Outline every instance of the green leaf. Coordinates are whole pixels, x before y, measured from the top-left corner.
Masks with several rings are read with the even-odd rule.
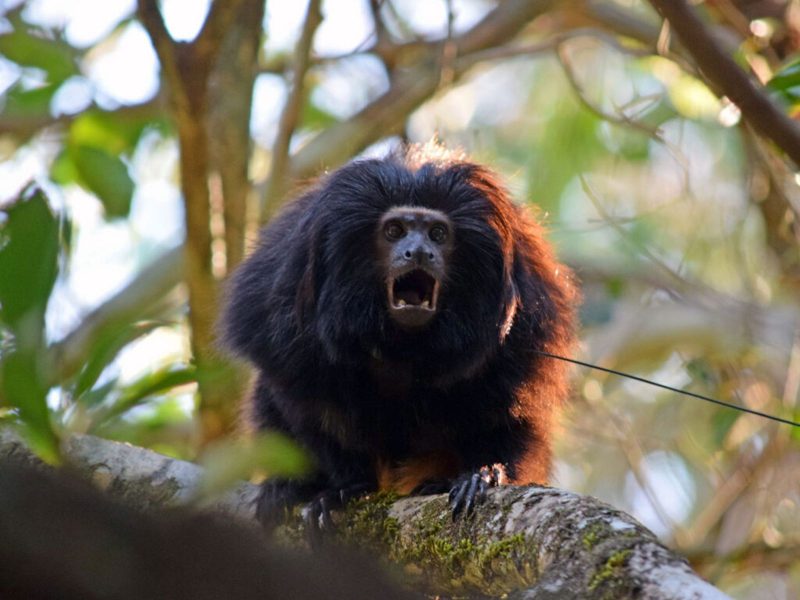
[[[80,397],[75,399],[83,406],[90,408],[97,406],[109,399],[117,388],[118,382],[118,378],[113,378],[113,379],[97,387],[91,389],[82,393]]]
[[[57,90],[57,86],[52,84],[33,88],[25,88],[17,83],[9,89],[5,95],[5,100],[2,109],[3,114],[7,117],[26,118],[32,118],[44,116],[49,118],[51,101]]]
[[[742,414],[734,410],[726,409],[721,409],[714,412],[710,424],[713,443],[715,448],[720,448],[724,447],[726,439],[732,428]]]
[[[88,360],[78,375],[76,382],[73,388],[73,396],[79,399],[92,387],[105,369],[115,358],[123,347],[140,337],[164,324],[156,321],[148,321],[126,325],[120,328],[115,327],[100,333],[100,338],[94,346]]]
[[[341,121],[333,114],[319,107],[309,100],[304,106],[301,119],[302,126],[312,129],[324,129]]]
[[[46,390],[42,384],[40,373],[40,365],[35,352],[30,350],[16,350],[5,356],[0,364],[0,378],[3,384],[2,395],[4,403],[19,409],[20,418],[35,430],[49,430],[49,413],[45,400]]]
[[[38,188],[28,187],[18,200],[0,212],[6,219],[0,226],[0,317],[19,337],[21,328],[32,326],[40,330],[27,332],[32,339],[41,334],[44,323],[44,312],[58,272],[59,232],[59,222],[53,214],[43,193]]]
[[[69,145],[88,146],[102,149],[114,154],[133,151],[142,133],[148,126],[159,125],[157,121],[146,115],[137,115],[122,111],[118,112],[106,112],[99,110],[88,110],[76,118],[69,127]]]
[[[0,362],[0,403],[17,409],[23,432],[34,450],[46,461],[53,462],[58,460],[58,439],[53,429],[46,401],[47,387],[44,376],[44,314],[58,271],[59,235],[59,223],[52,212],[44,195],[37,187],[27,187],[19,198],[1,212],[0,229],[0,320],[11,331],[11,338]]]
[[[800,86],[800,59],[796,58],[779,69],[773,77],[766,85],[770,89],[776,91],[784,91],[796,86]]]
[[[197,370],[192,367],[179,367],[170,366],[146,375],[122,390],[118,398],[109,405],[100,407],[93,413],[91,431],[95,431],[98,427],[111,419],[119,416],[131,409],[140,405],[153,396],[176,387],[197,382]]]
[[[0,55],[22,66],[39,68],[48,73],[50,83],[60,83],[79,72],[73,56],[74,50],[65,43],[43,37],[33,30],[26,30],[22,28],[18,28],[0,36]]]
[[[64,149],[55,158],[51,167],[50,176],[54,183],[61,185],[74,184],[80,184],[80,176],[74,161],[68,149]]]
[[[778,70],[771,80],[766,84],[766,88],[773,93],[775,97],[790,107],[792,107],[800,103],[800,58],[795,57],[784,66]]]
[[[129,213],[134,187],[134,183],[125,164],[120,158],[102,149],[89,146],[79,145],[72,148],[70,153],[82,183],[100,199],[104,206],[108,217],[124,217]]]

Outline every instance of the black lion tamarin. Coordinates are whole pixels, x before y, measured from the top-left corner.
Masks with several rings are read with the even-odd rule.
[[[568,393],[566,364],[536,353],[570,354],[574,343],[576,294],[570,270],[558,262],[539,225],[517,205],[490,170],[431,144],[381,159],[357,160],[323,177],[315,186],[287,206],[263,231],[257,248],[232,277],[222,323],[225,345],[254,364],[257,374],[252,396],[252,413],[257,427],[286,433],[314,456],[318,469],[308,480],[266,480],[257,511],[264,524],[274,523],[288,504],[315,499],[319,517],[325,517],[330,504],[351,494],[386,488],[400,493],[449,491],[454,514],[469,510],[491,484],[546,482],[551,464],[551,433],[555,411]]]

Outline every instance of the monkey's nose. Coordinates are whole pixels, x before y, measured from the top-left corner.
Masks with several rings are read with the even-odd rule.
[[[404,256],[408,261],[413,261],[416,265],[421,266],[427,265],[433,263],[435,257],[434,253],[424,246],[421,245],[414,249],[405,249]]]

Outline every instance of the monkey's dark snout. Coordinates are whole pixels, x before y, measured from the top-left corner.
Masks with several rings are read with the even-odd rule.
[[[425,268],[435,266],[437,262],[437,257],[440,251],[428,240],[422,234],[414,234],[406,236],[408,237],[397,245],[395,253],[397,262],[405,267],[410,266]]]
[[[420,246],[413,250],[409,248],[404,251],[403,256],[407,261],[412,262],[415,266],[419,266],[423,267],[431,265],[436,262],[435,259],[436,255],[428,247]]]

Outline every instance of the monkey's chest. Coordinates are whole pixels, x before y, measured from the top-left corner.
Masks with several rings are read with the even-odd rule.
[[[379,489],[407,495],[424,483],[453,478],[461,471],[462,467],[455,445],[448,432],[446,413],[441,407],[446,398],[439,397],[415,379],[412,372],[403,366],[375,362],[370,372],[375,396],[374,413],[365,416],[369,422],[366,429],[371,431],[370,451],[374,464],[376,479]]]
[[[411,399],[411,395],[414,393],[414,375],[411,369],[406,365],[374,359],[370,365],[368,377],[374,388],[374,393],[381,403],[396,403]]]

